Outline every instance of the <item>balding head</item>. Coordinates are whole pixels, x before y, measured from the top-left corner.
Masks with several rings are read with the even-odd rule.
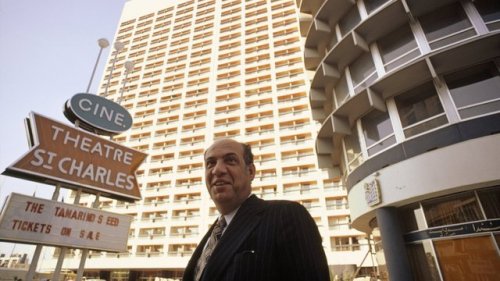
[[[231,139],[221,139],[213,143],[205,152],[205,167],[206,185],[212,199],[216,205],[220,213],[225,214],[229,213],[240,206],[251,193],[251,182],[255,175],[255,167],[253,163],[253,156],[249,146]]]

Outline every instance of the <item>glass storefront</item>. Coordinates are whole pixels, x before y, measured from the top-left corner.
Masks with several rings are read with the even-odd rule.
[[[491,234],[485,236],[450,239],[434,241],[434,245],[438,258],[440,268],[444,280],[463,281],[477,280],[480,281],[491,281],[498,280],[500,273],[500,259],[497,246]]]
[[[405,233],[404,237],[406,244],[407,252],[413,275],[415,281],[499,281],[500,268],[500,185],[492,187],[458,193],[414,203],[398,209],[400,217],[400,225]],[[377,256],[383,256],[381,244],[377,249]],[[372,226],[375,234],[377,230],[375,221]]]

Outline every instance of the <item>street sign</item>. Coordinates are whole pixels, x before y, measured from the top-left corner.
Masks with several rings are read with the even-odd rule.
[[[2,174],[45,183],[61,183],[64,187],[74,189],[82,188],[91,193],[100,193],[105,196],[130,202],[141,198],[135,172],[147,155],[142,152],[123,146],[77,128],[68,126],[38,114],[32,112],[29,119],[28,126],[32,134],[30,138],[34,144],[24,156],[6,169]]]
[[[133,120],[128,110],[116,103],[103,97],[86,93],[79,93],[75,95],[65,103],[64,114],[70,121],[74,123],[79,120],[81,128],[104,135],[115,135],[119,133],[127,131],[132,126]]]
[[[127,250],[128,235],[132,217],[127,215],[113,213],[34,197],[20,194],[12,193],[7,200],[0,217],[0,241],[14,242],[66,247],[117,252],[123,252]]]

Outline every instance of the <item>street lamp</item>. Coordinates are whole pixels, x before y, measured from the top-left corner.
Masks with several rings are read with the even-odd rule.
[[[87,88],[86,93],[89,93],[92,81],[94,77],[97,66],[101,55],[103,50],[109,46],[109,44],[108,40],[104,38],[100,38],[99,40],[98,38],[98,44],[100,48],[95,64],[91,75],[89,83]]]
[[[115,51],[115,55],[113,59],[113,62],[111,68],[106,85],[104,93],[104,96],[107,96],[107,94],[110,82],[112,76],[119,51],[123,49],[125,45],[125,43],[118,41],[117,40],[114,44]]]
[[[120,92],[120,96],[118,100],[117,101],[118,104],[121,104],[121,100],[122,102],[125,87],[129,73],[133,70],[135,63],[132,61],[127,61],[124,63],[125,71],[125,76]]]

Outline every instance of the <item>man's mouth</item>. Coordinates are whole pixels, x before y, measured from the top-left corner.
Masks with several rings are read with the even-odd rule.
[[[228,182],[224,181],[215,181],[212,185],[216,187],[217,187],[229,184]]]

